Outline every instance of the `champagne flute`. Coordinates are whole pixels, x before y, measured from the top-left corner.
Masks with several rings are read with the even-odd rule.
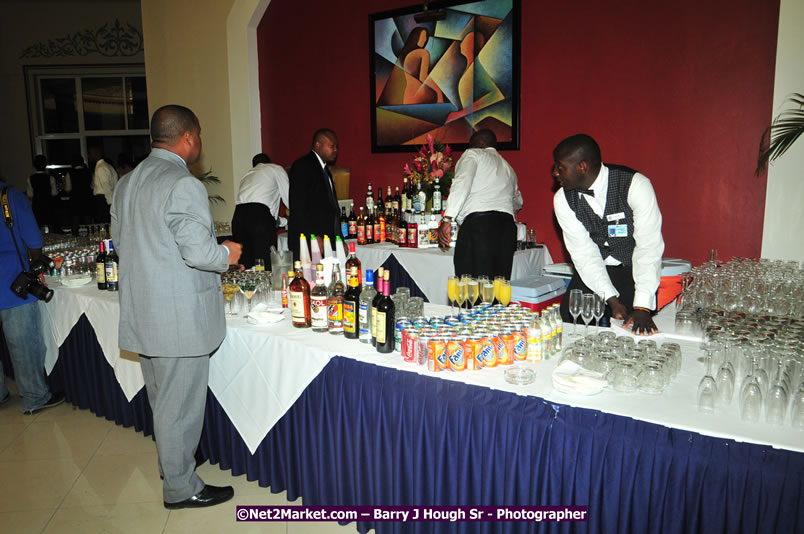
[[[594,316],[594,294],[583,294],[582,300],[582,304],[581,317],[585,324],[584,335],[588,334],[588,326]]]
[[[448,299],[450,300],[451,312],[454,316],[454,304],[457,299],[457,288],[458,278],[454,275],[450,275],[448,278],[447,289]]]
[[[498,297],[500,290],[500,288],[504,280],[504,276],[495,276],[493,283],[494,287],[494,294],[495,300],[496,298],[499,303],[499,297]]]
[[[467,284],[467,288],[469,307],[470,308],[474,307],[477,302],[479,295],[479,285],[477,280],[470,279]]]
[[[481,297],[484,303],[492,304],[495,296],[493,283],[487,279],[483,285],[481,289]]]
[[[712,354],[707,352],[706,359],[706,374],[699,383],[697,397],[699,411],[706,412],[713,412],[715,407],[715,401],[718,396],[717,391],[717,385],[712,375]]]
[[[600,322],[605,313],[605,302],[601,296],[595,293],[594,295],[594,299],[593,314],[595,318],[595,325],[600,328]]]
[[[571,337],[577,337],[579,336],[576,331],[577,327],[577,319],[580,315],[582,310],[583,296],[582,290],[578,289],[571,289],[569,297],[569,313],[573,319],[573,329]]]
[[[503,306],[507,306],[510,302],[511,298],[511,286],[509,280],[503,280],[500,286],[500,291],[498,299]]]
[[[463,279],[459,279],[456,283],[456,299],[455,299],[458,304],[460,311],[467,296],[466,284]]]

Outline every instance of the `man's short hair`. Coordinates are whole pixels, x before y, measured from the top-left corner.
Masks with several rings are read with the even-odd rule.
[[[271,163],[271,159],[266,153],[260,153],[255,155],[252,159],[252,167],[256,167],[259,164],[267,164]]]
[[[476,132],[470,137],[469,148],[487,148],[489,147],[496,148],[497,144],[497,140],[496,136],[492,130],[485,128]]]
[[[324,137],[330,135],[334,138],[337,137],[334,131],[330,129],[326,128],[322,128],[317,130],[313,135],[312,142],[312,147],[320,140]]]
[[[185,132],[191,131],[199,127],[199,121],[193,112],[188,108],[178,105],[167,105],[161,107],[154,112],[151,121],[151,137],[153,143],[162,143],[168,145],[174,145]]]
[[[590,136],[586,134],[576,134],[565,139],[558,144],[554,150],[553,153],[555,159],[562,159],[568,157],[574,157],[578,163],[585,160],[591,167],[595,167],[601,164],[601,157],[600,148],[596,141]]]

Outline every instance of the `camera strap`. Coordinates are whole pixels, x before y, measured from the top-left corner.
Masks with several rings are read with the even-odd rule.
[[[21,266],[23,272],[26,271],[25,265],[19,248],[16,239],[13,228],[14,224],[9,202],[8,188],[6,185],[2,190],[1,196],[2,202],[2,209],[4,221],[10,232]]]

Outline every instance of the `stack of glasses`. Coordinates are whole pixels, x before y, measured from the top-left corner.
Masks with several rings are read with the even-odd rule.
[[[271,273],[266,271],[228,271],[222,274],[222,289],[226,308],[226,316],[232,317],[250,312],[257,304],[274,305],[280,305],[276,296],[273,292],[271,281]]]

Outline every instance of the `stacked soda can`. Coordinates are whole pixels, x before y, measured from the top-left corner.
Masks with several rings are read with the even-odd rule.
[[[508,365],[528,359],[528,341],[540,342],[541,336],[535,338],[532,329],[532,312],[515,304],[507,306],[478,306],[464,315],[416,319],[412,320],[402,317],[397,320],[398,346],[405,362],[426,367],[431,372],[453,372],[474,371]]]

